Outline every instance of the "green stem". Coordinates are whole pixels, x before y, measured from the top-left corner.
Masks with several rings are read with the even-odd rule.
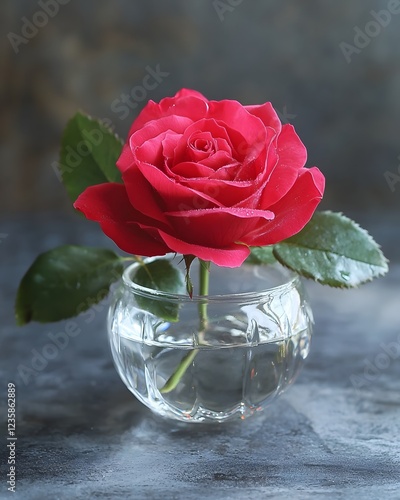
[[[198,349],[192,349],[182,359],[176,370],[170,377],[163,387],[160,389],[160,393],[168,393],[174,390],[178,385],[181,379],[194,360],[199,351]],[[199,288],[199,296],[208,296],[209,288],[209,271],[210,263],[199,259],[200,263]],[[199,315],[199,339],[201,341],[208,326],[207,301],[200,301],[198,307]]]
[[[202,296],[208,296],[209,289],[210,263],[205,261],[199,260],[200,264],[199,273],[199,280],[200,284],[199,295]],[[199,334],[204,333],[208,326],[207,301],[200,302],[198,307],[200,324]]]
[[[180,381],[182,377],[193,361],[197,354],[199,350],[190,350],[182,359],[180,363],[175,371],[168,380],[164,386],[160,389],[160,393],[168,393],[172,391],[176,388]]]

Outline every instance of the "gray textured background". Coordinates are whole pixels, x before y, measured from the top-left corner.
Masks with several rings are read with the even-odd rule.
[[[21,36],[24,15],[30,21],[41,9],[36,0],[2,0],[0,11],[1,36],[0,53],[0,94],[2,105],[0,120],[0,158],[1,212],[10,211],[69,209],[70,204],[51,166],[57,158],[60,137],[67,120],[79,107],[95,116],[110,119],[118,133],[125,137],[131,122],[144,103],[139,103],[124,120],[112,108],[112,104],[120,95],[141,84],[147,66],[160,68],[170,74],[146,98],[157,100],[184,86],[196,88],[213,99],[230,98],[246,103],[259,103],[270,100],[284,117],[294,124],[309,151],[309,165],[317,164],[327,177],[328,186],[323,204],[325,208],[348,210],[359,209],[370,214],[380,208],[398,210],[400,203],[400,181],[391,192],[384,176],[385,172],[397,173],[400,150],[400,68],[399,64],[400,14],[394,15],[386,27],[378,29],[377,36],[347,63],[340,46],[342,42],[354,44],[355,26],[364,31],[373,18],[370,11],[386,9],[392,0],[327,1],[321,0],[297,1],[221,0],[219,16],[214,1],[186,0],[157,1],[119,0],[69,0],[27,44],[21,44],[14,50],[9,39],[10,32]]]

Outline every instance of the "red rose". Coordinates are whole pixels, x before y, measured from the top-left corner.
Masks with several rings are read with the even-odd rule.
[[[150,101],[134,121],[117,165],[122,173],[123,184],[109,183],[88,187],[73,205],[85,214],[87,218],[99,222],[104,232],[123,250],[129,253],[147,256],[161,255],[171,252],[195,256],[221,266],[234,267],[240,266],[249,254],[249,246],[263,246],[277,243],[299,232],[310,219],[322,197],[324,188],[324,177],[317,168],[305,168],[306,150],[291,125],[282,125],[271,104],[244,106],[233,100],[210,101],[196,91],[184,89],[171,98],[166,98],[157,103]]]

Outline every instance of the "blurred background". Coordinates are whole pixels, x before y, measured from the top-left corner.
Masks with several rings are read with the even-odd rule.
[[[0,120],[0,214],[55,211],[71,212],[70,203],[55,172],[61,134],[68,119],[79,109],[110,122],[117,133],[125,138],[131,123],[148,99],[157,100],[173,94],[182,87],[196,88],[211,99],[233,98],[245,104],[272,102],[284,121],[293,124],[309,151],[308,166],[317,165],[328,179],[323,207],[374,217],[381,209],[397,217],[400,205],[400,3],[395,0],[325,1],[321,0],[270,2],[259,0],[171,0],[167,2],[128,0],[1,0],[0,87],[2,109]],[[143,92],[143,82],[147,74],[152,75],[153,89]]]

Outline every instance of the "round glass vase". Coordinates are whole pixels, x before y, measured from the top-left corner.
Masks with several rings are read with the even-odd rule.
[[[129,390],[157,415],[185,422],[222,422],[238,418],[245,419],[267,406],[295,380],[308,354],[312,330],[312,314],[299,277],[277,264],[262,266],[246,264],[234,269],[210,266],[210,290],[207,296],[169,294],[136,284],[134,276],[143,264],[135,263],[124,270],[121,286],[114,291],[114,299],[109,311],[108,328],[112,353],[117,371]],[[176,311],[175,321],[164,319],[159,311]],[[191,276],[195,276],[198,265],[197,258],[191,269]],[[155,258],[145,259],[144,264],[154,262]],[[169,261],[174,265],[180,260],[176,258]],[[195,290],[200,289],[195,281]]]

